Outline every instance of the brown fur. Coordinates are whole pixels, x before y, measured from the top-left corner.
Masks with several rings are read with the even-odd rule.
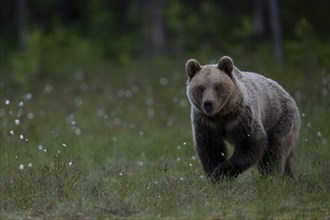
[[[222,57],[216,65],[208,65],[202,66],[195,60],[188,60],[186,64],[186,73],[188,77],[187,86],[187,96],[192,106],[191,115],[195,147],[206,175],[216,181],[224,176],[235,177],[253,165],[257,164],[261,174],[268,174],[274,171],[283,172],[292,177],[291,160],[293,147],[298,137],[300,122],[299,111],[293,99],[283,88],[274,81],[255,73],[243,72],[235,67],[230,57]],[[225,140],[235,147],[233,155],[228,159]]]

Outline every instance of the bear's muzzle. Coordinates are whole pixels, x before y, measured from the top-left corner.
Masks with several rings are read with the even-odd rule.
[[[212,101],[204,101],[203,105],[203,109],[206,114],[208,115],[212,115],[212,113],[214,109],[214,105]]]

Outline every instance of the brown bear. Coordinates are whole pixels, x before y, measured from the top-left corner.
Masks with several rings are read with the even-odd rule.
[[[187,96],[191,105],[191,113],[192,131],[196,150],[203,168],[208,178],[215,181],[224,178],[234,178],[253,165],[258,164],[258,169],[262,174],[283,173],[289,176],[293,176],[291,165],[292,152],[298,137],[300,126],[300,115],[296,104],[292,97],[276,82],[256,73],[240,71],[234,64],[230,57],[224,55],[217,64],[212,64],[201,66],[198,61],[191,59],[187,61],[185,68],[188,77],[187,84]],[[234,147],[234,151],[231,157],[227,160],[227,150],[225,141]]]

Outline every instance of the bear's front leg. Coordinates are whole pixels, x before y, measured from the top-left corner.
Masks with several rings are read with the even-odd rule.
[[[235,156],[233,155],[230,159],[224,162],[217,167],[213,173],[211,177],[212,181],[216,181],[224,179],[222,178],[227,178],[232,179],[237,178],[238,175],[250,167],[256,162],[252,160],[248,161],[249,160],[243,161],[245,156]]]
[[[235,178],[241,173],[249,168],[258,162],[261,158],[267,146],[267,140],[266,136],[260,126],[255,126],[249,129],[241,129],[233,131],[231,139],[233,140],[235,148],[234,152],[230,159],[223,162],[217,167],[212,175],[212,180],[215,181],[222,179],[224,177]]]
[[[226,161],[226,157],[227,153],[226,151],[225,144],[223,141],[213,141],[209,139],[205,139],[203,138],[198,140],[195,147],[197,152],[200,159],[201,164],[205,173],[208,178],[211,178],[215,171],[218,166]]]
[[[212,125],[207,122],[202,118],[195,115],[193,122],[193,133],[196,151],[199,157],[202,166],[205,173],[208,178],[212,177],[215,170],[219,165],[226,161],[227,157],[227,150],[223,138],[223,129],[212,124]]]

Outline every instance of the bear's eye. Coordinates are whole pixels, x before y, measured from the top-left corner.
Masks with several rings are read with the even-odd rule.
[[[197,91],[200,93],[203,93],[205,89],[205,87],[200,85],[200,86],[197,87]]]
[[[214,85],[214,90],[217,92],[221,92],[222,88],[220,85]]]

